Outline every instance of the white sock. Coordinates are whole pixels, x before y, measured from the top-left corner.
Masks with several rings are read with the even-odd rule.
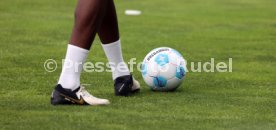
[[[59,79],[58,84],[61,84],[63,88],[74,90],[80,86],[80,75],[85,61],[89,52],[90,51],[76,46],[72,45],[69,44],[67,50],[66,57],[62,68],[62,72]]]
[[[107,57],[111,68],[112,68],[112,77],[114,81],[117,77],[128,75],[130,75],[130,71],[129,71],[128,67],[124,61],[122,54],[121,48],[121,44],[119,39],[118,41],[112,43],[106,44],[102,44],[102,46]]]

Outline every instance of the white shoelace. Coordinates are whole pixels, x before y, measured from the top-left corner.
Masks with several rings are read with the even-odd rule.
[[[82,92],[82,96],[92,96],[93,97],[85,88],[84,86],[81,86],[79,91],[80,91],[81,94]]]
[[[86,90],[84,86],[80,86],[80,90],[79,90],[81,94],[82,92],[82,96],[85,97],[89,97],[94,99],[98,99],[98,98],[92,95]]]
[[[89,104],[92,105],[106,105],[111,103],[106,99],[103,99],[95,97],[88,92],[85,88],[84,86],[80,86],[80,88],[78,92],[77,91],[77,95],[83,97],[84,101]]]

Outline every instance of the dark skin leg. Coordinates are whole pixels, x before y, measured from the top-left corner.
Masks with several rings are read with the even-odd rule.
[[[103,44],[106,44],[114,42],[119,40],[119,33],[117,17],[114,1],[113,0],[109,0],[111,1],[108,1],[107,8],[105,16],[102,21],[100,28],[97,33],[98,33],[100,39]]]
[[[95,37],[96,33],[98,33],[101,40],[104,44],[113,42],[118,40],[119,38],[119,33],[118,29],[117,18],[114,4],[113,0],[79,0],[77,6],[75,13],[75,23],[73,29],[72,35],[70,40],[70,44],[89,50]]]

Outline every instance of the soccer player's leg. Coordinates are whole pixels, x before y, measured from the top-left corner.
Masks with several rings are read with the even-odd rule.
[[[140,86],[139,82],[134,79],[129,70],[128,67],[124,61],[122,54],[121,45],[118,26],[116,11],[115,7],[114,2],[113,0],[109,0],[107,4],[107,8],[106,13],[103,19],[100,27],[98,31],[98,34],[102,43],[102,46],[111,66],[112,70],[112,77],[114,81],[115,95],[120,96],[127,96],[132,93],[134,92],[138,92],[140,90]]]
[[[72,35],[70,40],[70,44],[68,44],[67,52],[61,74],[57,85],[52,93],[51,102],[53,105],[66,104],[75,104],[82,105],[86,104],[91,105],[104,105],[109,104],[109,101],[105,99],[96,98],[85,90],[85,88],[80,86],[80,75],[82,71],[83,65],[86,59],[98,28],[99,28],[102,19],[105,12],[108,0],[79,0],[77,6],[75,13],[75,23],[73,29]]]

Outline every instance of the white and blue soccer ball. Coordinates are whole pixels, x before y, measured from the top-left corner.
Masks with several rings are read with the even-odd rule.
[[[153,50],[147,54],[143,61],[143,63],[141,67],[142,73],[143,78],[145,82],[152,90],[161,91],[170,91],[174,90],[178,88],[182,82],[186,74],[186,62],[182,55],[177,51],[171,48],[165,47],[161,47]]]

